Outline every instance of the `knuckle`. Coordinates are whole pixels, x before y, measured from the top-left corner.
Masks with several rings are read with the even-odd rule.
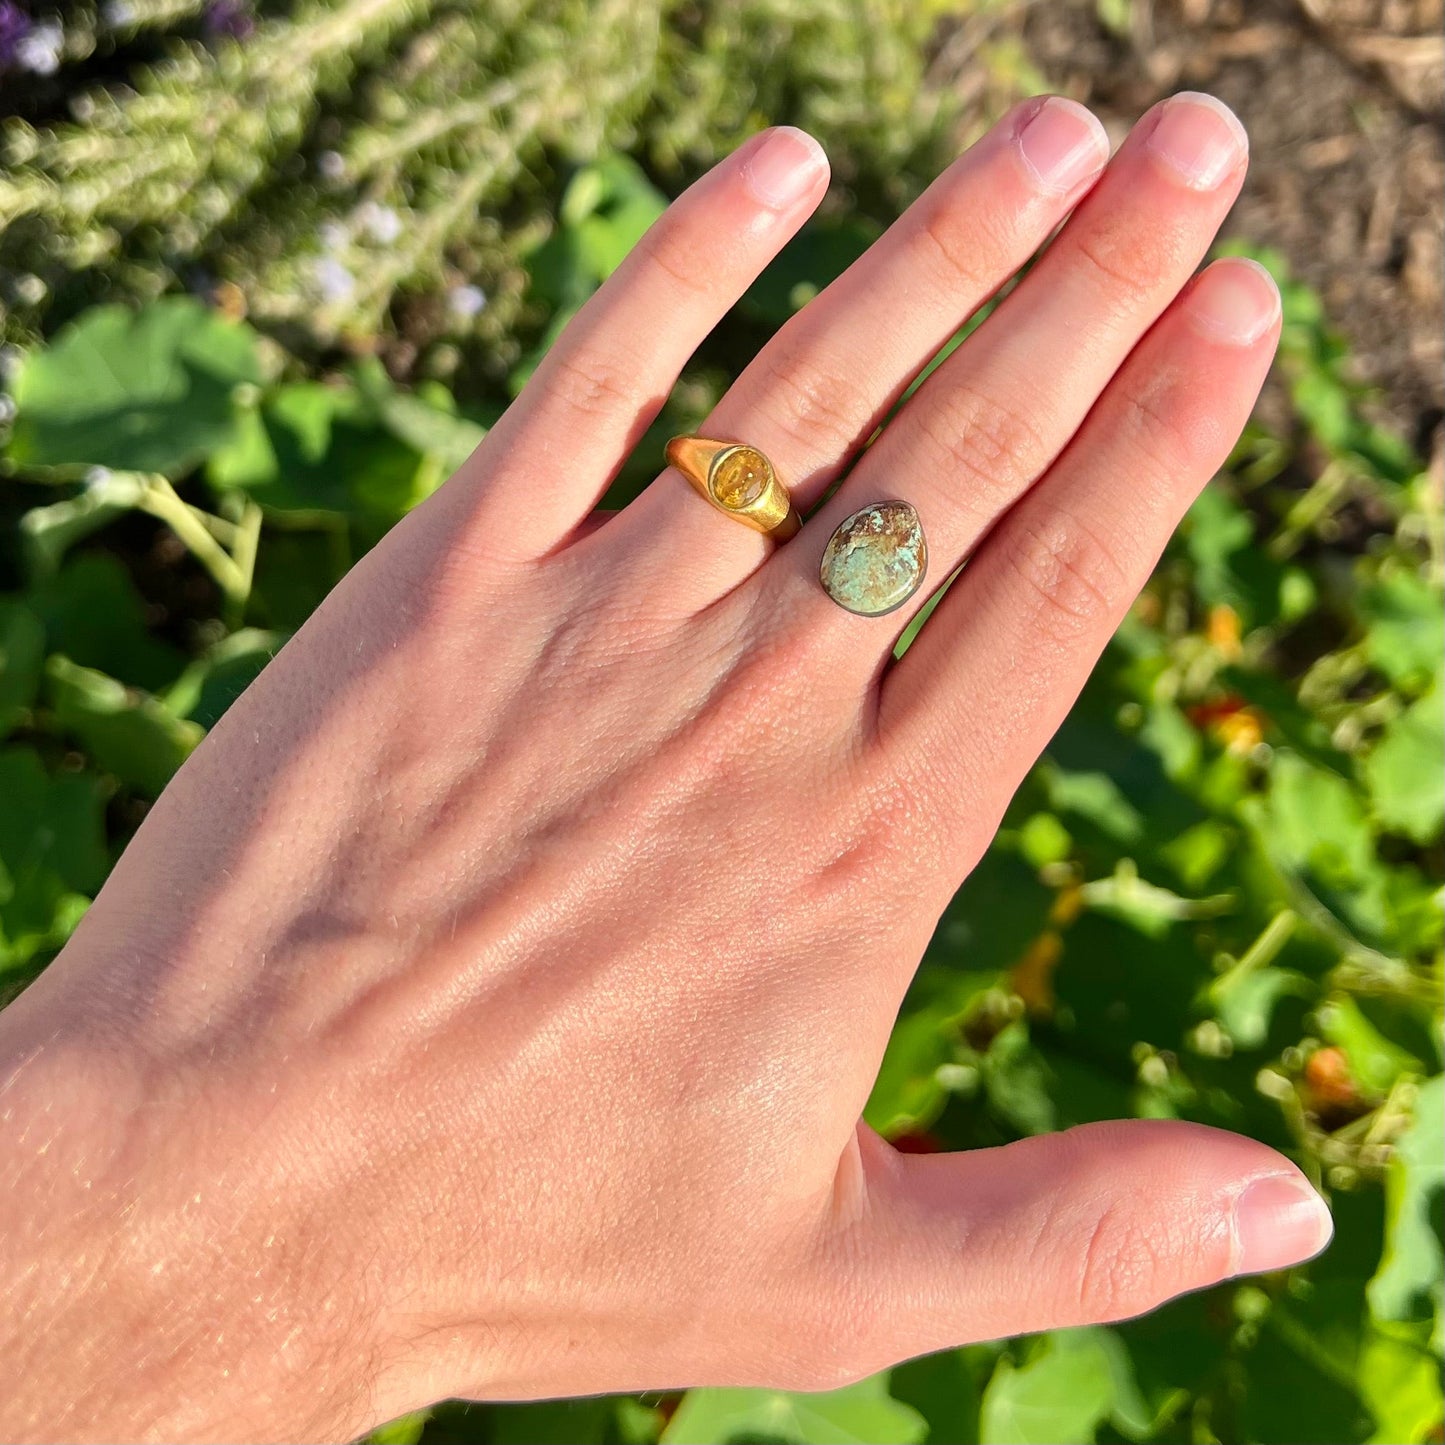
[[[1112,226],[1101,226],[1084,232],[1075,239],[1075,252],[1089,270],[1111,290],[1123,290],[1132,294],[1137,288],[1139,259],[1137,246],[1126,239],[1119,228]]]
[[[1169,1294],[1163,1284],[1166,1267],[1151,1229],[1139,1221],[1132,1211],[1113,1203],[1105,1207],[1088,1231],[1078,1262],[1072,1304],[1077,1304],[1080,1320],[1099,1321],[1118,1319],[1142,1312]]]
[[[921,850],[937,857],[941,848],[956,851],[955,822],[967,783],[954,758],[944,759],[943,750],[918,745],[916,741],[907,747],[889,743],[882,749],[882,777],[869,791],[865,839],[875,839],[878,852],[915,859]]]
[[[1195,406],[1179,378],[1171,376],[1151,378],[1129,395],[1125,435],[1148,473],[1171,481],[1193,468],[1197,460],[1221,449],[1215,409]],[[1159,488],[1145,489],[1148,495],[1159,495]]]
[[[1169,288],[1178,285],[1189,270],[1186,228],[1158,225],[1140,231],[1139,223],[1128,215],[1098,215],[1073,238],[1072,253],[1082,262],[1111,306],[1140,302],[1156,288],[1159,277],[1175,277]]]
[[[810,357],[806,347],[774,357],[762,352],[761,394],[765,397],[770,425],[783,434],[786,439],[807,454],[830,456],[852,449],[871,420],[874,409],[873,401],[845,371],[823,359]]]
[[[1010,567],[1035,598],[1036,623],[1046,637],[1067,644],[1122,610],[1128,595],[1127,576],[1108,542],[1076,518],[1059,512],[1045,520],[1025,521],[1005,548]]]
[[[1047,455],[1041,432],[1030,417],[971,387],[954,384],[940,406],[920,409],[919,425],[946,473],[962,473],[967,483],[989,494],[1008,494],[1020,478],[1033,472]]]
[[[810,786],[828,769],[848,705],[845,697],[819,693],[819,644],[817,637],[797,628],[755,634],[720,631],[697,655],[697,700],[692,709],[690,734],[708,739],[692,766],[698,777],[726,795],[740,796],[762,790],[771,795],[795,786]],[[781,719],[809,717],[809,730],[785,724]]]
[[[700,266],[695,248],[690,243],[696,234],[676,222],[677,218],[669,217],[651,228],[638,244],[639,259],[643,266],[652,266],[686,298],[710,298],[715,294],[717,273],[715,266]]]
[[[565,409],[587,419],[610,419],[621,413],[635,413],[652,404],[640,386],[637,368],[628,365],[623,356],[603,348],[587,347],[574,355],[563,344],[550,355],[546,392],[556,396]]]
[[[1127,215],[1097,219],[1074,238],[1073,251],[1117,305],[1120,292],[1127,298],[1141,297],[1157,285],[1157,278],[1174,275],[1183,266],[1182,235],[1176,228],[1141,226]]]
[[[907,843],[919,836],[915,818],[916,806],[903,787],[889,784],[852,792],[846,787],[837,790],[838,799],[831,808],[824,853],[815,860],[807,886],[810,903],[825,917],[855,917],[858,902],[865,901],[870,927],[881,927],[888,910],[879,902],[891,896],[885,880],[897,874],[901,857],[912,852]]]
[[[536,569],[500,520],[503,510],[484,494],[478,502],[449,523],[439,544],[425,552],[428,573],[421,582],[407,569],[388,575],[393,614],[430,625],[443,637],[454,629],[475,627],[480,612],[496,619],[510,649],[528,635],[527,621],[545,614],[558,601],[555,593],[536,590]]]
[[[761,628],[727,639],[731,655],[727,692],[729,704],[749,729],[756,730],[760,718],[826,710],[830,701],[818,678],[827,640],[816,631],[784,624]]]
[[[927,257],[926,263],[948,290],[971,289],[977,285],[977,267],[972,258],[981,253],[977,238],[958,225],[956,214],[945,205],[929,206],[920,217],[914,235],[913,251]]]

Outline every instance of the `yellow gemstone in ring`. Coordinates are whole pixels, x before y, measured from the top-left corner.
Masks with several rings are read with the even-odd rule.
[[[749,446],[739,446],[721,456],[712,469],[708,479],[708,485],[712,495],[723,508],[735,511],[751,505],[762,497],[771,479],[771,467],[760,452]]]
[[[757,448],[740,442],[712,439],[690,434],[671,438],[664,449],[667,460],[713,508],[782,544],[798,533],[801,520],[790,494],[766,456]]]

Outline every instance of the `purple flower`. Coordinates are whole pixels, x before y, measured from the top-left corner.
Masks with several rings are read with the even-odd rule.
[[[0,0],[0,70],[10,69],[16,62],[21,43],[32,29],[33,23],[28,15],[12,0]]]
[[[240,41],[248,39],[255,30],[255,19],[247,0],[213,0],[206,8],[203,19],[203,27],[208,36],[214,38],[227,37]]]

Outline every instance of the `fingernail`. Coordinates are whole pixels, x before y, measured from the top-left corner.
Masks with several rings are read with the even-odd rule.
[[[1234,1274],[1252,1274],[1290,1267],[1321,1252],[1333,1235],[1333,1220],[1323,1200],[1302,1178],[1280,1175],[1255,1180],[1240,1193],[1234,1204]]]
[[[1268,271],[1257,262],[1247,258],[1232,258],[1214,264],[1202,273],[1188,299],[1189,316],[1196,327],[1213,339],[1240,346],[1252,344],[1267,332],[1281,315],[1281,299],[1277,285]]]
[[[819,143],[804,131],[790,126],[779,126],[767,132],[743,163],[742,176],[757,200],[771,209],[780,210],[792,205],[811,189],[819,173],[826,166],[826,158]]]
[[[1219,184],[1237,167],[1248,153],[1248,140],[1243,125],[1228,107],[1211,95],[1193,92],[1180,92],[1163,103],[1157,120],[1145,146],[1193,189],[1209,189]]]
[[[1063,97],[1049,96],[1023,125],[1017,137],[1017,144],[1026,164],[1039,184],[1054,192],[1068,192],[1100,170],[1109,157],[1109,140],[1101,122],[1085,107]]]

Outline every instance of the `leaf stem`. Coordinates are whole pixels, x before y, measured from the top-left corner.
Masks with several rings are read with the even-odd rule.
[[[250,593],[250,565],[243,569],[175,490],[167,478],[158,474],[149,474],[139,503],[140,509],[168,524],[186,546],[211,575],[226,596],[233,604],[244,605]]]

